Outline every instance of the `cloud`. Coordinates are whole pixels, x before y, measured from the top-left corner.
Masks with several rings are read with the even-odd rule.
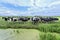
[[[60,4],[60,1],[56,1],[54,2],[53,2],[49,5],[47,6],[50,7],[51,7],[55,5]]]
[[[27,13],[27,15],[31,15],[30,12],[31,11],[25,11],[24,13],[24,11],[12,10],[3,6],[0,6],[0,16],[23,16],[24,14],[24,17]]]
[[[56,0],[0,0],[0,2],[9,3],[14,5],[17,6],[17,5],[22,6],[34,6],[39,7],[43,7],[48,6],[46,5]]]
[[[14,5],[17,6],[17,5],[22,6],[32,6],[32,4],[31,0],[1,0],[0,2],[9,3]]]
[[[5,0],[6,1],[2,0],[2,3],[0,0],[1,4],[0,2],[1,5],[0,6],[4,7],[5,8],[0,8],[0,14],[3,14],[10,15],[8,14],[13,15],[24,15],[24,14],[31,15],[31,13],[35,12],[37,8],[38,11],[38,7],[35,7],[34,9],[34,6],[29,6],[33,8],[33,9],[29,8],[31,9],[30,11],[28,7],[27,7],[29,4],[27,2],[26,5],[24,4],[19,5],[15,5],[17,1],[13,0],[14,1],[10,0],[11,1]],[[30,5],[32,3],[35,2],[31,0],[31,1]],[[27,1],[25,1],[26,3]],[[22,5],[23,5],[24,5],[23,7]],[[29,0],[29,2],[30,2],[30,1]],[[32,4],[32,5],[33,5],[34,4]],[[27,9],[26,10],[26,8],[27,8]],[[25,11],[22,11],[23,10]],[[29,14],[27,14],[27,13],[28,13]]]
[[[9,16],[13,15],[17,15],[17,11],[15,11],[5,8],[7,7],[0,6],[0,16],[7,16],[11,15]]]
[[[13,15],[17,16],[21,16],[22,14],[22,16],[33,15],[40,15],[44,13],[45,14],[48,12],[52,11],[50,10],[54,11],[56,10],[52,9],[53,8],[51,6],[53,5],[55,5],[54,3],[56,3],[55,0],[1,0],[0,3],[0,13],[3,17],[3,15],[8,16],[6,15],[11,16],[15,16]],[[50,5],[51,5],[50,7],[48,7],[50,3]],[[59,1],[58,3],[56,5],[59,4]],[[56,7],[56,9],[57,9],[57,8]]]

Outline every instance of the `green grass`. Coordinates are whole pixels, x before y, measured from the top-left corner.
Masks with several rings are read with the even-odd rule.
[[[38,23],[38,24],[32,24],[32,22],[31,21],[25,22],[25,23],[24,22],[9,22],[9,21],[5,21],[2,19],[2,17],[0,17],[0,29],[5,29],[5,30],[11,28],[11,30],[14,29],[14,31],[13,32],[17,33],[17,34],[19,34],[20,36],[17,36],[21,38],[21,37],[20,37],[21,35],[20,34],[21,32],[24,32],[22,33],[23,35],[22,35],[25,39],[27,36],[26,35],[27,35],[27,32],[25,32],[25,30],[22,29],[27,29],[28,30],[28,35],[29,33],[32,34],[33,32],[31,32],[29,31],[30,29],[34,29],[39,31],[39,34],[38,35],[39,35],[39,39],[36,40],[60,40],[60,17],[56,17],[59,18],[59,21],[56,22],[51,22],[51,23]],[[23,34],[25,32],[26,34]],[[20,31],[21,28],[22,30]],[[30,37],[32,37],[29,35]],[[32,40],[31,38],[30,40]],[[33,31],[33,30],[30,30]],[[15,31],[15,30],[17,30]],[[33,35],[32,35],[34,37]],[[24,23],[24,24],[23,23]],[[38,32],[37,32],[38,33]],[[24,36],[23,36],[24,35]],[[25,36],[26,36],[26,37]],[[19,40],[19,39],[18,39]],[[23,39],[22,39],[23,40]],[[35,40],[35,39],[34,40]]]
[[[46,32],[48,33],[40,32],[40,37],[41,39],[39,40],[60,40],[60,34],[56,33],[54,33]]]
[[[3,17],[0,17],[0,29],[4,29],[11,28],[16,29],[17,27],[17,29],[22,28],[26,29],[24,28],[29,29],[37,29],[43,32],[55,32],[60,33],[59,29],[60,31],[60,20],[57,22],[45,23],[32,24],[32,22],[30,21],[23,23],[25,22],[13,22],[5,21],[1,18]],[[58,16],[57,18],[59,18]]]
[[[60,40],[60,34],[59,33],[55,33],[47,32],[47,33],[39,31],[40,30],[32,29],[0,29],[0,40]]]

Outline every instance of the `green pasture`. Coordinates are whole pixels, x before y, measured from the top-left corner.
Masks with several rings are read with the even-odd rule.
[[[55,22],[49,22],[49,23],[42,23],[41,22],[36,24],[32,24],[32,22],[31,21],[28,21],[28,22],[10,22],[10,21],[4,21],[4,19],[2,19],[2,17],[0,17],[0,38],[1,40],[60,40],[60,17],[56,17],[59,18],[59,20]],[[7,36],[9,36],[9,38],[5,38],[4,35],[7,37]],[[1,33],[4,33],[1,35]],[[4,37],[4,39],[2,39]],[[4,35],[3,34],[4,34]],[[6,35],[5,34],[6,34]],[[3,36],[2,35],[3,35]],[[2,36],[2,37],[1,36]],[[11,36],[11,37],[10,36]]]

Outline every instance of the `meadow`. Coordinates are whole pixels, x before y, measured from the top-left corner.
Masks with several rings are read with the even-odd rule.
[[[60,17],[56,17],[59,18],[59,20],[57,22],[50,22],[50,23],[38,23],[38,24],[32,24],[32,22],[31,21],[25,22],[25,23],[24,22],[10,22],[10,21],[5,21],[2,19],[2,17],[0,17],[0,29],[1,29],[1,31],[4,30],[8,31],[8,30],[12,30],[13,32],[17,33],[17,36],[19,34],[20,35],[19,37],[18,40],[60,40]],[[26,34],[29,34],[30,33],[30,35],[28,36],[28,35],[26,36]],[[30,37],[33,36],[31,39]],[[13,40],[13,39],[10,39],[10,40]],[[22,35],[20,33],[22,33]],[[33,34],[35,34],[34,36]],[[6,40],[8,40],[7,38]],[[19,39],[22,38],[22,39]],[[22,32],[24,32],[22,33]],[[32,35],[30,36],[30,35]],[[24,38],[26,38],[24,39]],[[0,33],[1,33],[1,32]],[[24,33],[24,34],[23,33]],[[28,39],[27,38],[28,38]],[[30,38],[30,39],[29,38]]]

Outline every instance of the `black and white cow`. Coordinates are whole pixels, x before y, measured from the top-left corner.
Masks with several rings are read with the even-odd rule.
[[[49,22],[58,20],[58,18],[47,17],[45,18],[40,18],[42,22]]]
[[[14,21],[18,21],[18,18],[12,17],[11,16],[10,20],[16,22]]]
[[[56,18],[53,18],[54,21],[55,19],[55,21],[60,19]]]
[[[20,17],[18,20],[19,22],[24,23],[28,21],[29,20],[31,19],[27,17]]]
[[[9,17],[2,17],[2,19],[4,19],[6,21],[10,20],[7,18]]]
[[[31,19],[27,17],[22,17],[24,18],[20,18],[20,20],[25,22]]]
[[[32,17],[31,20],[33,24],[35,24],[39,22],[40,18],[38,17]]]

